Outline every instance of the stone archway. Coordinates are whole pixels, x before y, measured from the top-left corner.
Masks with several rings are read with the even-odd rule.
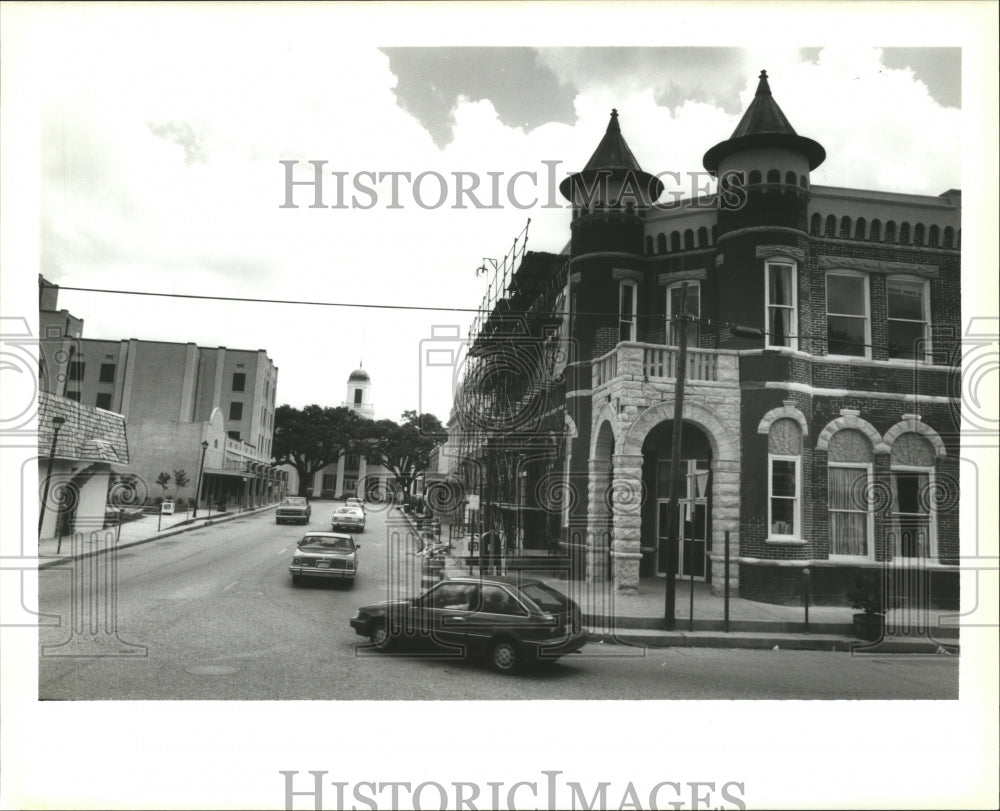
[[[647,436],[657,425],[674,420],[674,404],[668,400],[651,406],[638,415],[619,442],[613,460],[615,502],[612,551],[617,589],[623,592],[633,592],[638,589],[642,523],[641,503],[642,485],[643,446]],[[692,400],[684,400],[681,418],[703,432],[711,449],[711,515],[713,591],[722,591],[724,584],[722,573],[725,538],[728,530],[731,556],[737,557],[739,548],[740,476],[740,439],[738,427],[724,420],[712,408]],[[729,592],[734,593],[738,583],[732,578]]]
[[[616,441],[612,423],[603,419],[595,432],[588,467],[588,511],[586,575],[588,582],[603,581],[608,577],[608,553],[611,548],[612,517],[610,496],[614,473],[613,457]]]

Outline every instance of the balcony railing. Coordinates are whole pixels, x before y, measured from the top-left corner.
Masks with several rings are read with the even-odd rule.
[[[649,381],[654,380],[676,380],[678,367],[679,351],[678,347],[649,344],[622,343],[613,351],[592,361],[592,386],[595,390],[620,376]],[[721,382],[736,381],[738,377],[737,355],[736,351],[693,348],[687,350],[686,368],[686,380],[693,382]]]

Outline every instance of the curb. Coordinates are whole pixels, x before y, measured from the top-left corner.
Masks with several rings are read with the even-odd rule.
[[[216,518],[209,518],[198,524],[185,525],[144,538],[134,540],[99,549],[91,550],[75,556],[69,555],[47,559],[38,565],[37,569],[43,569],[61,565],[74,560],[80,560],[109,552],[141,545],[165,538],[210,526],[217,523],[224,523],[242,517],[250,515],[256,515],[276,508],[277,505],[269,505],[265,507],[231,514],[222,514]]]
[[[737,632],[690,632],[676,631],[611,633],[591,627],[585,627],[593,642],[650,648],[685,647],[748,649],[810,650],[841,652],[850,652],[856,655],[922,654],[957,656],[961,650],[957,643],[944,645],[933,639],[910,639],[891,637],[875,642],[865,642],[854,637],[836,634],[796,634]]]

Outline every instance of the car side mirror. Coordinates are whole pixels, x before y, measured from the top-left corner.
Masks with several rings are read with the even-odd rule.
[[[361,544],[355,544],[355,548],[354,546],[355,551],[359,550],[361,548],[360,545]]]

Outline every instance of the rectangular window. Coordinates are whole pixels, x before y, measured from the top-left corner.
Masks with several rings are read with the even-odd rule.
[[[635,342],[636,336],[637,288],[635,282],[623,281],[620,285],[620,304],[619,308],[620,318],[620,341]]]
[[[360,388],[356,388],[354,391],[354,405],[362,405],[363,390]]]
[[[72,391],[66,390],[65,396],[69,399],[79,402],[81,401],[81,391]]]
[[[336,474],[322,474],[322,489],[325,491],[335,491],[337,478]]]
[[[870,358],[869,344],[870,340],[868,276],[862,274],[827,273],[826,282],[827,304],[827,354]]]
[[[243,402],[231,402],[229,412],[229,420],[242,420],[243,412]]]
[[[930,470],[893,470],[891,474],[893,506],[891,520],[892,526],[891,530],[895,557],[930,558],[935,556],[933,500],[930,488],[932,475]]]
[[[227,434],[230,439],[236,440],[240,440],[240,431],[228,431]]]
[[[681,313],[682,299],[682,284],[675,284],[667,287],[667,300],[666,304],[667,322],[667,344],[673,346],[679,345],[680,327],[680,322],[673,319]],[[700,304],[700,282],[688,282],[686,294],[686,312],[695,319],[699,319],[701,315]],[[699,342],[700,326],[698,321],[694,320],[686,323],[688,345],[697,347]]]
[[[801,535],[800,483],[799,478],[799,457],[785,457],[769,455],[769,539],[799,539]]]
[[[68,379],[71,381],[82,381],[84,377],[85,367],[85,362],[79,361],[74,361],[69,364],[68,371]]]
[[[853,467],[829,466],[828,471],[828,500],[830,543],[830,556],[871,557],[873,547],[871,542],[873,526],[868,501],[870,471],[868,467]]]
[[[232,383],[232,391],[237,392],[245,391],[246,373],[234,373]]]
[[[929,324],[927,281],[896,278],[889,278],[887,282],[888,352],[890,359],[921,360],[929,359]]]
[[[765,346],[797,349],[797,294],[795,282],[795,265],[787,262],[767,262],[765,266],[766,315],[767,334]]]
[[[360,455],[356,453],[350,453],[346,455],[345,462],[345,468],[348,469],[357,470],[360,466]]]
[[[96,407],[106,410],[111,410],[112,396],[110,393],[100,393],[96,395]]]
[[[115,379],[116,364],[112,363],[101,363],[99,382],[104,383],[113,383]]]

